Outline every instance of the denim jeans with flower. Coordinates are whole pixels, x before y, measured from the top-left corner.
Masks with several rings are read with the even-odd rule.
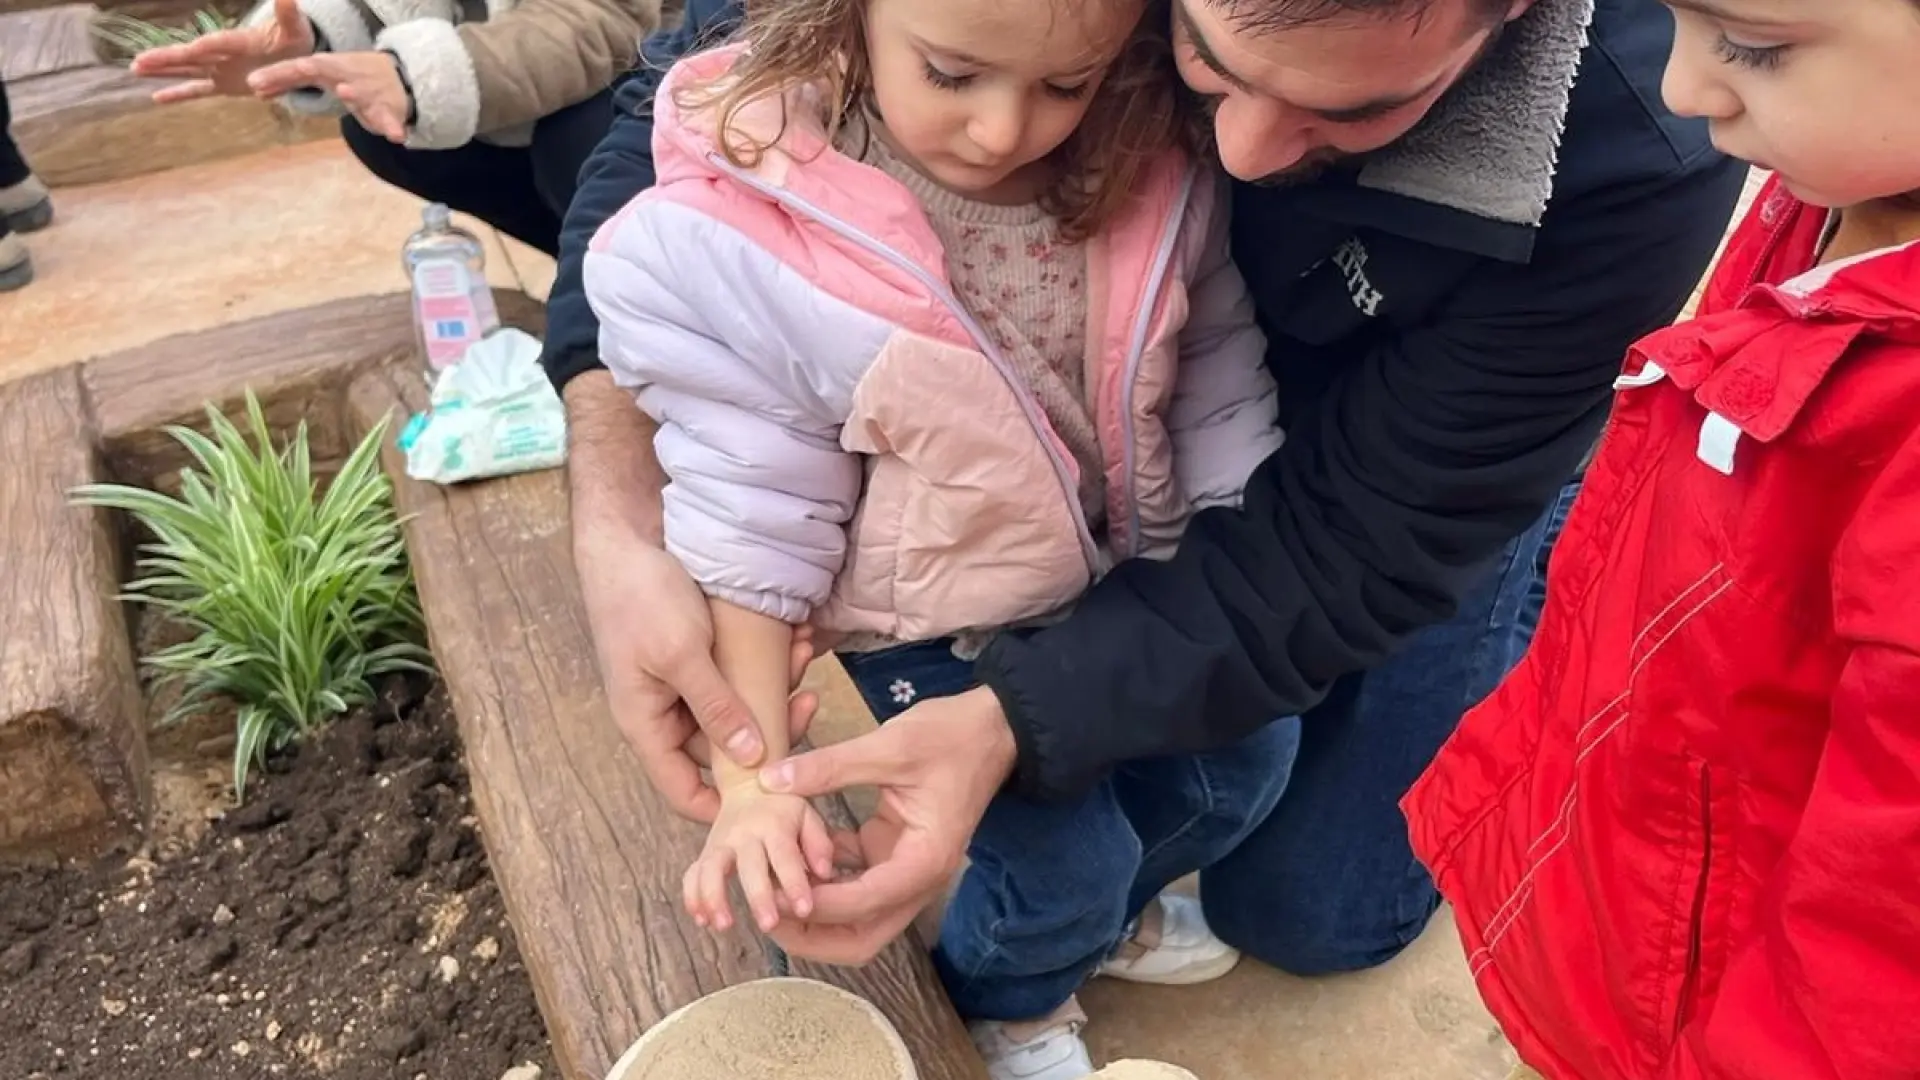
[[[1299,737],[1298,723],[1283,720],[1228,751],[1130,762],[1078,802],[1039,804],[1005,793],[992,801],[968,849],[971,862],[947,910],[934,954],[936,967],[959,1013],[968,1020],[1026,1020],[1046,1015],[1067,1001],[1120,941],[1147,903],[1168,885],[1215,862],[1232,850],[1269,815],[1285,787]],[[921,700],[959,694],[975,685],[972,663],[956,658],[945,640],[839,657],[874,713],[883,723]]]

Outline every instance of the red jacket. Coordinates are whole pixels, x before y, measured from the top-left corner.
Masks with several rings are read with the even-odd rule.
[[[1551,563],[1546,613],[1529,655],[1491,698],[1469,716],[1404,802],[1414,846],[1454,906],[1477,986],[1524,1059],[1550,1079],[1911,1080],[1920,1076],[1920,305],[1920,244],[1812,270],[1826,214],[1770,187],[1733,237],[1697,319],[1650,335],[1631,353],[1607,436]]]

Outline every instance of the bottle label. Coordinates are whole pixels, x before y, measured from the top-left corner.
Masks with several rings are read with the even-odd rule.
[[[472,276],[462,261],[446,258],[431,258],[419,262],[413,269],[415,316],[422,335],[430,368],[438,371],[454,363],[491,328],[489,314],[478,309]]]

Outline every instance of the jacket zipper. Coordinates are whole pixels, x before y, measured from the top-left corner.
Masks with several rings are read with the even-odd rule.
[[[1677,1040],[1691,1011],[1700,978],[1705,910],[1712,864],[1711,773],[1703,764],[1700,775],[1700,786],[1702,838],[1700,868],[1690,914],[1688,949],[1684,979],[1679,993],[1674,1022],[1673,1037]]]
[[[1137,437],[1133,404],[1139,365],[1143,358],[1146,340],[1170,266],[1171,258],[1195,180],[1195,172],[1189,168],[1160,238],[1152,267],[1148,290],[1134,323],[1124,375],[1122,395],[1123,463],[1128,486],[1128,557],[1137,556],[1142,549],[1141,530],[1141,514],[1136,487],[1136,455]]]
[[[948,307],[1010,388],[1047,455],[1068,505],[1090,576],[1099,576],[1100,556],[1078,494],[1072,468],[1050,438],[1046,438],[1047,425],[1044,412],[977,321],[967,312],[950,290],[924,268],[857,227],[830,214],[806,200],[765,183],[732,165],[721,154],[709,153],[708,162],[732,178],[794,211],[799,211],[913,276]]]

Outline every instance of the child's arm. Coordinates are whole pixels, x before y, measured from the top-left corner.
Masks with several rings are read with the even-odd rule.
[[[714,658],[720,673],[752,711],[767,751],[765,761],[770,764],[785,757],[790,750],[786,719],[789,695],[789,659],[792,642],[792,627],[787,623],[719,599],[710,600],[714,639]],[[713,770],[717,786],[725,798],[730,791],[745,787],[751,792],[758,792],[757,770],[739,768],[724,754],[713,755]]]
[[[1250,294],[1229,253],[1229,200],[1223,177],[1197,180],[1190,220],[1204,244],[1189,286],[1189,316],[1179,338],[1179,366],[1165,420],[1173,447],[1173,466],[1187,500],[1197,508],[1238,504],[1250,474],[1284,442],[1278,423],[1278,390],[1266,361],[1266,339],[1257,324]]]
[[[1834,626],[1852,645],[1830,701],[1828,731],[1802,814],[1785,851],[1766,878],[1753,885],[1758,897],[1753,919],[1732,941],[1711,1007],[1688,1016],[1661,1075],[1662,1080],[1811,1080],[1908,1080],[1920,1074],[1920,1024],[1913,1019],[1920,1000],[1920,517],[1920,433],[1872,486],[1832,559]],[[1714,873],[1741,874],[1714,861]]]
[[[829,879],[833,869],[833,846],[824,822],[803,797],[766,792],[759,784],[757,770],[743,769],[718,752],[711,758],[722,805],[701,857],[687,870],[683,885],[686,906],[699,923],[725,929],[732,923],[726,883],[736,872],[749,907],[763,932],[778,924],[782,903],[796,915],[805,918],[811,911],[811,875]],[[792,628],[787,623],[717,598],[711,601],[716,667],[750,708],[767,749],[768,763],[785,757],[790,749],[787,725]]]

